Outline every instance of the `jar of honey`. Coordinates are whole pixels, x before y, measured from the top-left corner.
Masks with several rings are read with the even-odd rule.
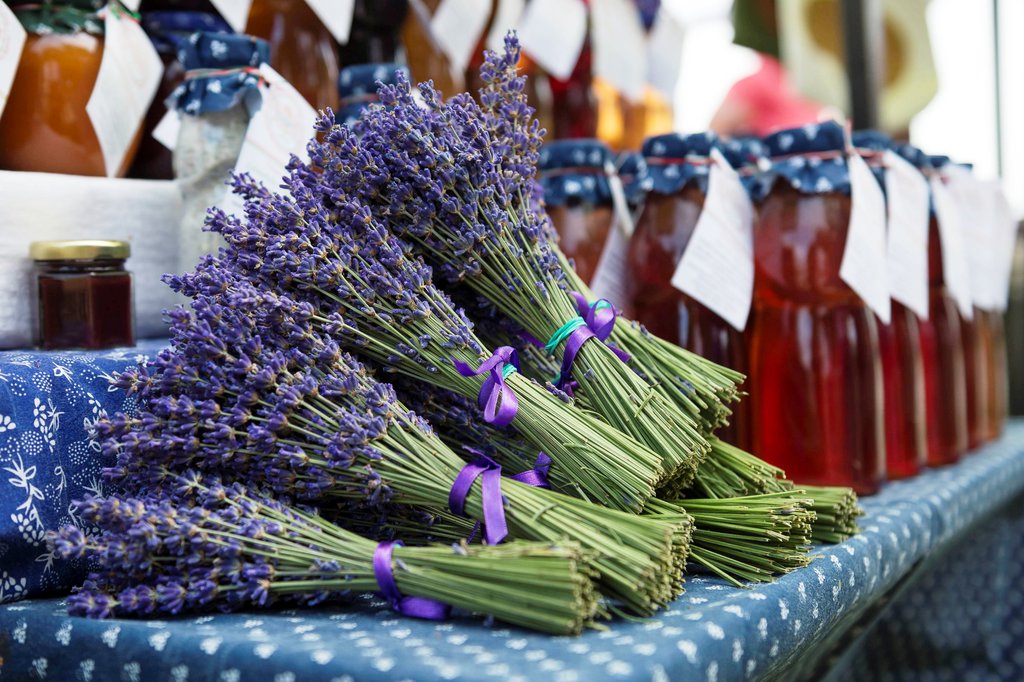
[[[988,365],[993,356],[993,342],[992,331],[989,326],[989,318],[982,309],[975,305],[969,319],[964,315],[959,315],[959,325],[963,349],[967,423],[967,450],[974,450],[985,442],[988,426],[989,374]],[[947,156],[931,156],[930,160],[935,173],[946,182],[945,168],[952,163]],[[970,240],[969,232],[965,232],[964,239]],[[968,231],[974,226],[966,225]]]
[[[595,271],[614,219],[613,200],[608,176],[615,170],[611,151],[603,142],[591,139],[554,140],[543,146],[540,151],[538,167],[548,214],[559,236],[561,249],[572,262],[581,279],[589,283]]]
[[[464,73],[455,70],[432,34],[429,23],[433,14],[440,5],[441,0],[423,0],[410,6],[401,30],[401,36],[406,58],[414,82],[423,82],[431,79],[435,88],[446,97],[465,91]]]
[[[773,164],[762,190],[755,232],[755,273],[753,323],[750,333],[750,365],[748,389],[752,400],[752,452],[785,470],[790,478],[809,484],[850,486],[865,495],[876,491],[885,475],[885,441],[881,363],[875,315],[839,275],[852,208],[844,131],[839,124],[831,122],[780,131],[766,137],[764,143]]]
[[[337,43],[328,29],[304,0],[252,0],[245,33],[266,40],[270,47],[270,64],[279,73],[316,109],[337,108],[337,93],[336,86],[339,73],[339,60]]]
[[[148,179],[173,179],[172,152],[151,135],[168,111],[166,100],[184,79],[184,70],[177,58],[177,52],[182,42],[197,31],[212,33],[232,33],[230,26],[219,15],[212,12],[169,10],[143,12],[141,19],[141,24],[152,42],[164,65],[164,75],[144,120],[142,135],[134,161],[128,173],[128,177]]]
[[[616,163],[618,176],[622,184],[623,190],[627,204],[635,220],[644,204],[647,193],[651,190],[652,183],[646,162],[642,154],[638,151],[628,151],[620,154]]]
[[[377,91],[379,82],[386,85],[397,83],[397,75],[399,71],[408,74],[404,66],[393,63],[371,63],[342,67],[338,82],[339,106],[335,118],[338,123],[350,125],[358,119],[363,110],[378,100]]]
[[[589,39],[584,45],[577,63],[569,77],[563,81],[550,75],[548,79],[551,95],[551,115],[552,127],[550,133],[553,139],[582,138],[593,138],[597,136],[598,106],[593,88],[592,63],[592,54]]]
[[[94,349],[135,345],[132,276],[125,269],[125,262],[130,254],[129,243],[121,241],[80,240],[35,242],[30,245],[30,256],[35,262],[37,309],[36,341],[38,346],[50,350],[75,348]]]
[[[925,371],[925,398],[926,402],[928,463],[931,467],[955,462],[967,451],[968,442],[966,372],[961,317],[953,297],[945,283],[942,256],[942,246],[937,217],[932,210],[929,221],[928,247],[929,295],[929,316],[927,320],[918,320]],[[932,159],[915,147],[904,145],[898,148],[899,153],[930,177],[934,172]]]
[[[913,476],[927,463],[927,421],[929,417],[925,402],[925,375],[935,373],[935,357],[929,357],[927,368],[921,349],[921,341],[917,315],[894,298],[891,302],[891,319],[888,325],[878,320],[879,346],[882,362],[885,411],[886,463],[887,476],[892,479]],[[891,138],[877,131],[860,131],[853,134],[852,141],[857,151],[871,168],[884,193],[885,190],[885,167],[883,163],[884,152],[892,146]]]
[[[92,94],[102,59],[104,43],[104,23],[95,13],[106,3],[96,0],[72,0],[60,3],[26,4],[12,8],[28,34],[0,123],[0,169],[100,176],[107,176],[103,153],[86,108]],[[134,156],[137,137],[117,175],[124,175]]]
[[[670,134],[647,138],[642,147],[651,180],[651,186],[629,245],[627,260],[630,274],[627,304],[631,317],[647,327],[652,333],[695,352],[715,362],[745,373],[747,369],[747,345],[742,333],[701,303],[672,286],[671,279],[693,233],[704,205],[711,161],[709,155],[713,147],[719,148],[731,164],[741,168],[757,161],[759,146],[725,145],[711,133],[685,136]],[[734,412],[729,425],[718,433],[721,438],[741,447],[748,445],[746,405],[741,403]]]

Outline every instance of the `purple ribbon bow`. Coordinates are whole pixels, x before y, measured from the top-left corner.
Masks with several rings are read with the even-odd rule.
[[[592,303],[588,303],[585,297],[579,292],[573,290],[571,294],[575,301],[579,313],[596,337],[603,342],[608,339],[614,327],[618,315],[618,311],[614,307],[607,299],[602,298]],[[613,346],[608,347],[622,362],[627,362],[632,358],[629,354],[622,350]]]
[[[507,375],[520,369],[517,351],[510,346],[503,346],[496,349],[490,358],[486,360],[475,370],[465,363],[458,360],[453,361],[456,369],[462,376],[469,377],[489,372],[489,376],[483,381],[478,396],[478,405],[483,409],[485,422],[498,427],[508,427],[518,412],[518,399],[505,382]]]
[[[391,566],[394,546],[404,546],[401,541],[379,543],[374,551],[373,562],[374,573],[382,595],[387,599],[393,610],[403,615],[413,617],[431,620],[444,620],[450,612],[450,607],[440,602],[421,597],[403,596],[398,589]]]
[[[509,534],[504,509],[504,499],[501,490],[501,466],[475,448],[464,446],[464,449],[477,457],[476,461],[466,464],[460,471],[451,488],[448,501],[450,510],[460,516],[466,516],[464,508],[466,500],[474,482],[480,477],[485,536],[486,543],[493,545],[499,543]],[[549,488],[548,477],[551,460],[545,453],[539,452],[534,468],[511,477],[511,479],[535,487]],[[469,538],[470,542],[480,528],[478,523]]]

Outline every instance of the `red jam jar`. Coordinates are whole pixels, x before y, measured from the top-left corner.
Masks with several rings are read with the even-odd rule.
[[[763,140],[773,163],[764,185],[755,230],[755,271],[753,325],[750,331],[750,369],[748,387],[752,403],[752,453],[786,470],[788,477],[806,484],[851,486],[861,495],[876,492],[885,475],[884,403],[876,317],[838,274],[845,248],[851,208],[844,133],[838,124],[830,122],[776,132]]]
[[[925,365],[921,350],[920,334],[917,315],[898,300],[891,299],[891,322],[886,325],[877,320],[882,367],[885,410],[886,470],[889,479],[905,478],[917,474],[922,467],[927,465],[927,414],[925,402]],[[853,132],[852,141],[857,150],[869,165],[884,191],[885,187],[885,168],[882,154],[893,145],[891,139],[876,131]],[[934,358],[930,358],[930,371],[934,372]]]
[[[78,348],[95,349],[135,345],[132,276],[124,267],[130,252],[129,243],[121,241],[80,240],[33,242],[30,246],[30,254],[35,263],[37,306],[36,344],[40,347],[50,350]]]
[[[644,141],[643,150],[650,180],[650,188],[629,245],[627,261],[630,274],[627,314],[656,335],[686,348],[717,363],[744,373],[748,372],[747,345],[745,336],[713,311],[671,285],[671,280],[676,267],[687,247],[703,208],[708,181],[711,149],[716,146],[738,171],[750,165],[744,158],[751,152],[760,157],[760,142],[753,148],[736,143],[724,143],[711,133],[691,135],[668,134],[651,137]],[[749,447],[749,402],[745,400],[732,406],[733,413],[729,424],[716,434],[726,441],[743,448]]]
[[[966,367],[962,331],[962,320],[955,301],[945,282],[943,270],[941,237],[937,217],[933,211],[930,218],[928,239],[929,303],[929,318],[919,321],[922,354],[926,366],[925,379],[926,409],[929,418],[927,424],[928,465],[939,466],[956,462],[968,449],[968,440]],[[905,144],[898,152],[929,176],[935,172],[934,166],[945,162],[942,157],[928,157],[915,148]]]
[[[614,220],[613,200],[609,177],[614,171],[613,154],[606,144],[596,139],[553,140],[540,149],[538,168],[546,209],[558,234],[560,248],[572,262],[577,273],[584,282],[590,283],[595,272]]]

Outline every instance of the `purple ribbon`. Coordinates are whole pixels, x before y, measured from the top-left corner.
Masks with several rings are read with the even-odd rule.
[[[513,372],[519,370],[518,352],[510,346],[503,346],[496,349],[490,358],[486,360],[475,370],[465,363],[454,359],[455,368],[462,376],[470,377],[489,372],[489,376],[483,381],[478,396],[478,405],[483,409],[485,422],[498,427],[508,427],[518,412],[518,401],[515,395],[505,382],[506,377]]]
[[[474,482],[480,477],[485,536],[486,542],[492,546],[499,543],[509,534],[504,509],[504,499],[501,490],[501,466],[475,448],[463,446],[467,450],[479,459],[465,465],[460,471],[451,488],[448,501],[450,510],[460,516],[466,516],[464,508],[466,500]],[[534,468],[511,477],[511,479],[534,487],[550,488],[547,477],[552,461],[545,453],[539,452]],[[480,526],[478,522],[469,537],[469,541],[473,540]]]
[[[615,308],[607,299],[602,298],[590,304],[580,292],[572,291],[571,294],[575,301],[579,313],[586,323],[587,326],[602,343],[608,339],[614,327],[618,314]],[[618,348],[609,345],[610,350],[624,362],[629,362],[632,356]]]
[[[550,485],[548,479],[550,468],[552,461],[544,452],[539,452],[534,464],[534,468],[512,476],[509,478],[518,482],[531,486],[549,489]]]
[[[440,602],[421,597],[403,596],[398,589],[391,566],[394,546],[404,546],[400,541],[378,543],[374,553],[373,560],[374,573],[382,595],[387,599],[393,610],[403,615],[413,617],[431,620],[441,620],[446,619],[450,611],[450,607]]]

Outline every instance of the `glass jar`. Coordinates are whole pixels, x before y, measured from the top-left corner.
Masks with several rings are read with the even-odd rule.
[[[967,450],[968,440],[966,371],[961,318],[954,299],[945,283],[943,271],[941,238],[937,219],[933,211],[929,221],[928,247],[929,295],[929,316],[927,320],[919,320],[922,355],[925,368],[925,393],[926,411],[929,416],[927,423],[928,464],[934,467],[956,462]],[[914,147],[905,144],[897,151],[929,176],[934,172],[932,160]]]
[[[627,315],[642,324],[655,335],[682,346],[715,362],[745,373],[747,369],[747,347],[743,334],[711,310],[671,285],[672,275],[688,244],[703,208],[707,185],[711,148],[717,146],[738,163],[739,147],[727,152],[712,133],[683,136],[671,134],[648,138],[642,145],[651,185],[628,248]],[[744,448],[747,443],[745,405],[740,405],[734,412],[730,425],[717,434],[725,440]]]
[[[186,71],[185,78],[168,100],[182,116],[173,157],[174,174],[182,193],[182,217],[179,232],[179,269],[191,269],[202,255],[214,252],[225,243],[219,234],[203,230],[208,208],[219,203],[227,191],[226,184],[237,161],[251,117],[261,101],[259,65],[269,60],[268,45],[261,39],[248,36],[198,32],[179,46],[179,61]]]
[[[103,21],[94,13],[103,3],[84,0],[54,4],[28,4],[13,9],[28,33],[6,106],[0,119],[0,169],[100,176],[107,176],[103,152],[86,109],[102,60],[104,42]],[[136,137],[116,175],[123,176],[133,159],[139,136]]]
[[[540,152],[538,167],[547,211],[558,234],[561,249],[573,263],[577,273],[582,280],[589,283],[593,276],[614,220],[614,212],[608,174],[614,169],[611,151],[603,142],[592,139],[555,140],[543,146]]]
[[[417,10],[416,6],[411,6],[401,29],[402,43],[405,51],[406,61],[410,69],[413,82],[432,80],[435,88],[446,97],[465,91],[464,74],[455,72],[450,62],[431,34],[429,24],[433,12],[437,10],[441,0],[423,0],[419,3],[426,13]]]
[[[582,138],[593,138],[597,136],[597,102],[592,86],[592,57],[589,39],[584,45],[577,63],[568,79],[561,80],[549,75],[548,81],[551,93],[551,110],[552,126],[550,133],[553,139]]]
[[[875,316],[839,275],[851,212],[849,175],[846,164],[844,132],[838,124],[832,122],[781,131],[764,138],[767,151],[774,158],[769,182],[764,185],[755,230],[755,273],[753,323],[750,333],[750,389],[753,453],[786,470],[788,477],[806,484],[851,486],[863,495],[876,492],[885,474],[885,440],[881,365]]]
[[[36,344],[49,350],[76,348],[95,349],[134,345],[135,340],[131,274],[125,270],[125,261],[131,255],[128,243],[122,241],[81,240],[32,242],[29,255],[35,262],[37,307]]]
[[[145,116],[139,148],[132,165],[128,172],[129,177],[147,179],[173,179],[172,151],[154,138],[152,133],[168,111],[166,100],[183,80],[185,72],[177,57],[177,52],[181,42],[197,31],[216,33],[232,33],[230,26],[218,15],[211,12],[163,10],[143,12],[141,24],[153,43],[164,65],[164,74],[156,94]]]
[[[927,422],[929,417],[925,402],[925,373],[934,371],[934,358],[929,358],[930,366],[926,369],[922,349],[917,315],[898,300],[891,299],[891,323],[885,324],[876,319],[882,368],[885,417],[886,471],[889,479],[905,478],[917,474],[927,463]],[[889,136],[873,131],[853,132],[852,142],[873,172],[884,193],[886,186],[882,154],[893,145]]]
[[[304,0],[253,0],[246,25],[246,33],[266,40],[270,47],[270,64],[279,73],[316,109],[330,108],[337,109],[337,96],[336,85],[339,73],[339,60],[337,43],[328,29]]]
[[[988,378],[989,398],[988,403],[989,413],[987,419],[986,438],[990,441],[999,438],[1004,430],[1008,409],[1008,376],[1006,334],[1004,314],[1000,310],[981,311],[988,319],[988,326],[991,331],[992,339],[992,351],[991,360],[988,366]]]

